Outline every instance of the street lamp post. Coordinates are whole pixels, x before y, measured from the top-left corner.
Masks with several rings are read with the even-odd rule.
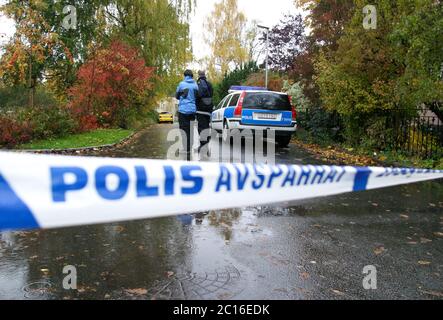
[[[269,54],[269,32],[270,28],[265,26],[259,25],[257,25],[258,28],[265,29],[266,31],[266,54],[265,73],[265,85],[267,89],[268,87],[268,72]]]

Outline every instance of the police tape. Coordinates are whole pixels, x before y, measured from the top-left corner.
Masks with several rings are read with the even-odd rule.
[[[215,210],[283,202],[361,191],[443,178],[443,170],[337,166],[228,164],[154,160],[54,156],[0,152],[0,230],[21,230],[41,228],[45,229],[162,217]]]

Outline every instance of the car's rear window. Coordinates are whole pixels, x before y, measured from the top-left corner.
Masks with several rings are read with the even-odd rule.
[[[251,92],[246,94],[243,103],[243,108],[248,109],[255,109],[276,110],[280,110],[289,111],[293,109],[289,100],[289,96],[285,94],[274,93],[268,92],[261,92],[253,93]]]

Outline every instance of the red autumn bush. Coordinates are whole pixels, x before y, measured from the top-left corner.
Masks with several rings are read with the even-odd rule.
[[[0,113],[0,147],[5,147],[10,148],[22,143],[26,143],[32,140],[36,140],[53,138],[65,136],[78,131],[78,125],[72,117],[71,113],[65,108],[57,107],[41,107],[37,106],[32,108],[17,108],[6,112]]]
[[[83,65],[78,72],[78,81],[70,91],[71,102],[70,107],[77,118],[82,130],[88,130],[100,126],[111,126],[128,127],[128,118],[137,103],[142,103],[143,97],[151,87],[150,81],[154,74],[154,68],[147,67],[144,60],[139,54],[137,50],[119,41],[114,41],[106,48],[102,48],[96,51],[92,58]]]
[[[17,120],[10,116],[0,115],[0,146],[3,147],[9,148],[13,147],[18,144],[25,143],[30,141],[32,137],[32,127],[30,123],[26,121],[21,122]]]

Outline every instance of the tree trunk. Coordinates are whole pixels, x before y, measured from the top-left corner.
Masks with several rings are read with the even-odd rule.
[[[35,85],[33,77],[33,73],[32,66],[33,68],[32,61],[32,55],[31,53],[29,60],[29,101],[29,107],[32,108],[34,107],[35,89]]]

